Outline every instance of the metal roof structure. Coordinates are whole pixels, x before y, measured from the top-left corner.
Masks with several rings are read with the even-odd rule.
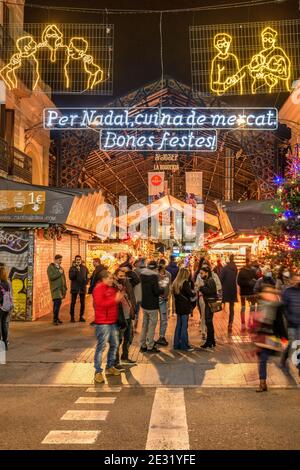
[[[185,199],[185,171],[203,171],[203,195],[206,211],[217,215],[217,209],[214,201],[224,199],[224,182],[225,154],[226,148],[230,148],[234,156],[234,200],[266,198],[274,196],[272,181],[274,174],[276,143],[278,139],[274,132],[268,131],[220,131],[218,138],[218,149],[214,152],[179,153],[180,168],[178,172],[165,172],[170,194],[179,199]],[[59,185],[66,187],[93,187],[102,189],[107,200],[115,204],[119,195],[128,196],[128,204],[140,203],[147,204],[148,188],[147,173],[154,169],[155,153],[145,153],[120,151],[107,153],[99,149],[99,133],[93,130],[83,131],[66,130],[55,135],[60,141],[55,148],[59,150],[59,174],[60,178]],[[208,97],[195,92],[189,87],[169,77],[153,82],[120,98],[106,104],[107,107],[157,107],[161,106],[176,107],[229,107],[218,97]]]

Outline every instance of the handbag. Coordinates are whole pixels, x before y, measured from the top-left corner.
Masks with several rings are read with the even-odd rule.
[[[208,301],[209,308],[211,309],[212,313],[214,313],[222,311],[222,301],[218,300],[214,301]]]

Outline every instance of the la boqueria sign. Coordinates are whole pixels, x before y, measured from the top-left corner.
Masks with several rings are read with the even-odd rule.
[[[215,151],[217,147],[217,134],[219,130],[276,130],[278,125],[278,113],[276,108],[187,108],[165,107],[158,108],[152,107],[128,108],[64,108],[60,109],[48,108],[44,110],[44,129],[51,130],[92,129],[99,132],[100,149],[107,152],[124,150],[129,151],[140,151],[145,152],[154,151],[167,152],[174,151],[178,152]]]

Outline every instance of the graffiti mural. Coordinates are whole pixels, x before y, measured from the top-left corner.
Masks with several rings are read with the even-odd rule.
[[[32,310],[31,305],[31,291],[32,281],[31,277],[33,259],[32,256],[32,247],[29,246],[33,244],[33,234],[27,231],[16,231],[0,230],[0,261],[6,265],[12,287],[14,308],[12,314],[12,319],[19,320],[27,320],[31,319]]]

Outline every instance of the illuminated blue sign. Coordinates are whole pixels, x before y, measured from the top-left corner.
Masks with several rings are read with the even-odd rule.
[[[181,151],[189,152],[202,151],[215,151],[217,147],[217,136],[215,130],[197,130],[193,131],[189,130],[164,130],[151,130],[145,129],[141,131],[130,131],[110,129],[101,131],[100,136],[100,149],[106,151],[112,150],[141,151]]]
[[[108,151],[126,150],[131,151],[215,151],[217,147],[216,130],[276,130],[278,126],[278,112],[276,108],[212,108],[146,107],[134,107],[130,108],[64,108],[60,109],[48,108],[44,110],[44,128],[48,130],[56,130],[89,129],[98,130],[100,134],[100,149]]]

